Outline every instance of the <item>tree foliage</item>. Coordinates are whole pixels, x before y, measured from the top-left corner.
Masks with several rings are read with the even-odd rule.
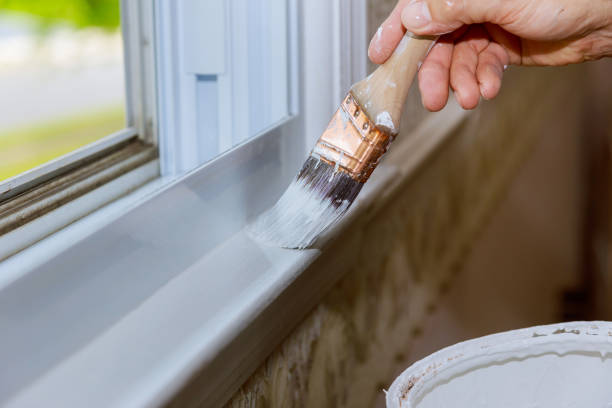
[[[37,17],[37,19],[43,27],[49,27],[58,24],[69,24],[77,28],[92,27],[101,27],[110,30],[119,27],[120,18],[119,11],[119,0],[0,0],[0,11],[13,11],[26,13]]]

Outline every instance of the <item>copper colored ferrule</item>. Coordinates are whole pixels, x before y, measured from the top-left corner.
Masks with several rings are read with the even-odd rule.
[[[337,166],[338,170],[347,173],[356,181],[366,182],[393,140],[395,136],[376,127],[374,123],[365,113],[353,95],[349,93],[342,101],[341,105],[332,118],[327,128],[321,136],[314,148],[311,155],[324,161],[333,166]]]

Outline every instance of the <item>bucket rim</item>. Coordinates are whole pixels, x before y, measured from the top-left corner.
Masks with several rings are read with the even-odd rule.
[[[571,322],[537,326],[493,334],[461,342],[442,349],[414,363],[400,374],[392,384],[386,394],[386,408],[412,408],[424,392],[429,390],[426,385],[431,381],[452,376],[472,367],[503,361],[513,357],[523,358],[550,353],[562,355],[574,352],[597,352],[603,356],[612,352],[612,322],[594,321],[590,322]]]

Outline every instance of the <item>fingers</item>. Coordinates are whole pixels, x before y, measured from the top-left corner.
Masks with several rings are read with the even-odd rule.
[[[479,85],[480,93],[487,100],[492,99],[497,96],[500,91],[504,69],[509,63],[509,57],[507,52],[497,43],[491,42],[480,54],[476,74]]]
[[[369,44],[368,55],[371,61],[376,64],[382,64],[389,58],[405,33],[405,29],[402,24],[401,19],[401,13],[410,0],[400,0],[392,12],[379,28]]]
[[[434,112],[441,110],[446,105],[449,94],[449,75],[454,46],[453,41],[447,38],[439,41],[430,52],[419,71],[419,85],[423,106],[427,109]]]
[[[452,61],[450,69],[450,84],[455,93],[456,99],[464,109],[474,109],[478,104],[480,97],[480,86],[477,79],[476,73],[479,61],[479,56],[484,49],[488,46],[489,40],[484,29],[480,26],[474,26],[469,29],[464,38],[456,44],[453,50]]]
[[[509,33],[498,25],[487,23],[484,26],[489,35],[492,40],[502,46],[505,50],[509,59],[506,65],[522,65],[522,50],[521,39],[518,37]]]
[[[485,22],[497,23],[498,17],[503,15],[510,2],[499,0],[413,0],[402,10],[401,19],[407,30],[420,35],[438,35],[452,32],[463,25]]]
[[[514,37],[494,24],[470,25],[481,22],[497,23],[498,18],[503,18],[503,11],[510,2],[499,0],[400,0],[390,15],[381,26],[371,41],[368,53],[371,60],[378,64],[384,63],[391,55],[407,29],[412,32],[423,35],[434,35],[444,34],[425,60],[419,71],[419,84],[423,105],[431,111],[437,111],[443,108],[448,100],[449,86],[454,90],[456,99],[464,109],[472,109],[476,107],[481,96],[486,99],[493,99],[500,91],[504,67],[510,64],[520,64],[520,45]]]

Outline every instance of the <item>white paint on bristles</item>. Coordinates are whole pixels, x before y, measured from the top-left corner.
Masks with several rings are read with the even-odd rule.
[[[331,182],[333,180],[333,176],[339,171],[340,165],[339,163],[343,161],[344,159],[345,154],[342,150],[340,153],[340,155],[338,161],[336,161],[334,168],[334,172],[330,177],[329,181]]]
[[[337,209],[329,198],[322,198],[320,193],[311,186],[307,186],[303,180],[295,179],[290,185],[275,205],[257,218],[252,224],[247,227],[247,232],[253,237],[262,242],[287,248],[300,249],[309,247],[321,233],[336,222],[346,211],[351,203],[344,201]]]

